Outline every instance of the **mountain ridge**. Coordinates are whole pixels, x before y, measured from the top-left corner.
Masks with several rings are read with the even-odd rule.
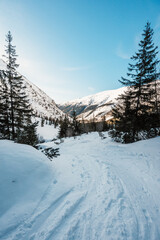
[[[31,107],[32,108],[35,115],[44,118],[52,118],[56,120],[57,119],[63,118],[65,115],[62,110],[60,110],[54,100],[50,97],[41,89],[26,78],[24,75],[20,74],[21,75],[24,82],[24,84],[26,87],[26,92],[30,101]],[[6,63],[1,58],[0,60],[0,70],[5,70],[6,68]]]
[[[126,91],[127,87],[122,87],[114,90],[108,90],[104,91],[94,94],[84,97],[69,101],[65,102],[61,104],[58,104],[58,107],[67,114],[72,115],[73,111],[76,111],[77,119],[80,120],[88,121],[94,118],[96,121],[100,121],[105,117],[106,121],[112,118],[111,114],[111,110],[114,105],[116,104],[117,100],[116,100],[118,96],[122,94]]]

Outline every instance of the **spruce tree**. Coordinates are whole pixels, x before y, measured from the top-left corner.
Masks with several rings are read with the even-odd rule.
[[[128,132],[131,136],[131,141],[136,140],[136,137],[141,130],[146,130],[148,131],[154,126],[153,121],[153,110],[155,107],[155,101],[153,101],[157,93],[155,91],[154,86],[155,82],[160,75],[160,74],[156,72],[156,68],[159,62],[158,58],[157,60],[158,49],[157,45],[155,48],[153,41],[153,30],[148,21],[142,35],[143,39],[139,42],[139,49],[137,53],[131,57],[132,63],[129,64],[127,76],[130,78],[124,78],[122,77],[120,81],[123,85],[128,86],[128,89],[125,94],[121,96],[121,102],[118,106],[113,109],[113,115],[116,119],[116,129],[122,132]]]
[[[61,119],[60,123],[59,134],[58,133],[59,137],[60,138],[61,138],[65,137],[66,139],[67,135],[67,131],[69,126],[69,120],[66,114],[64,119]]]
[[[26,87],[24,83],[22,76],[17,72],[18,65],[19,66],[16,62],[17,60],[17,56],[15,46],[12,45],[12,36],[10,32],[10,30],[6,36],[6,43],[7,41],[6,49],[6,53],[5,57],[6,59],[7,67],[6,71],[4,71],[5,78],[8,84],[9,94],[9,107],[8,105],[9,118],[11,137],[12,140],[16,140],[17,136],[21,132],[25,129],[27,125],[31,124],[31,118],[32,112],[26,92]]]
[[[134,131],[135,113],[135,109],[131,107],[132,100],[131,95],[132,97],[132,91],[128,89],[129,90],[126,90],[124,94],[120,95],[117,100],[118,103],[114,106],[112,110],[112,114],[114,119],[114,124],[115,126],[109,133],[112,138],[114,138],[115,141],[120,142],[126,143],[133,142],[134,140]]]
[[[0,136],[1,138],[5,138],[10,139],[9,121],[9,113],[8,109],[9,105],[9,97],[8,88],[4,74],[4,71],[2,70],[0,70]]]
[[[24,126],[23,131],[19,129],[17,131],[17,137],[16,142],[26,144],[33,146],[35,146],[38,142],[38,138],[36,130],[37,125],[38,127],[38,122],[33,122],[35,123],[28,123],[28,124]]]
[[[81,131],[80,130],[80,125],[78,121],[77,120],[76,116],[76,112],[77,111],[73,110],[72,117],[73,117],[73,121],[71,125],[73,132],[73,136],[75,136],[79,135]]]

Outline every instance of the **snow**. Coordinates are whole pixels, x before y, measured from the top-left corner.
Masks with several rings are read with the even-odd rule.
[[[65,103],[59,104],[59,106],[64,112],[69,113],[74,109],[78,114],[78,119],[88,120],[93,119],[93,117],[99,121],[101,121],[103,117],[104,116],[105,116],[110,119],[111,118],[110,112],[114,104],[116,104],[118,96],[124,93],[127,89],[126,87],[124,87],[114,90],[109,90],[105,91],[92,95],[91,95],[81,98],[75,100],[69,101]]]
[[[120,95],[125,93],[127,91],[127,87],[123,87],[118,89],[112,90],[108,90],[91,95],[81,98],[66,102],[62,103],[58,105],[60,109],[64,111],[66,113],[72,114],[74,109],[75,112],[76,110],[77,115],[77,119],[80,120],[89,121],[93,119],[93,117],[96,122],[101,121],[104,119],[104,115],[106,120],[112,119],[113,117],[111,113],[112,108],[116,103],[117,105],[117,99]],[[160,80],[157,80],[157,86],[159,85],[160,87]],[[154,87],[154,83],[153,81],[153,85]]]
[[[116,98],[126,90],[126,87],[122,87],[124,88],[120,88],[115,90],[108,90],[91,95],[81,98],[66,102],[67,103],[62,103],[62,105],[68,104],[67,105],[74,103],[73,102],[75,103],[73,104],[81,104],[86,105],[88,106],[92,104],[93,105],[102,105],[106,103],[107,101],[109,101],[107,102],[112,101]]]
[[[25,145],[17,144],[11,141],[4,140],[0,140],[0,239],[10,239],[10,234],[15,231],[18,226],[32,215],[35,209],[43,198],[52,178],[54,173],[50,163],[43,154],[32,147]],[[23,239],[17,237],[15,239]]]
[[[160,137],[126,145],[113,142],[105,132],[104,134],[106,138],[102,139],[97,133],[92,133],[75,138],[67,138],[59,145],[60,149],[60,157],[56,158],[51,162],[38,151],[29,146],[21,145],[8,141],[0,141],[0,154],[1,158],[0,171],[0,239],[15,240],[90,240],[119,240],[160,240],[160,203],[159,199],[160,185]],[[55,146],[55,142],[47,142],[46,146]]]
[[[37,133],[39,136],[39,138],[43,137],[41,138],[43,139],[47,142],[57,138],[59,130],[59,127],[56,127],[55,129],[54,125],[43,124],[45,125],[42,128],[39,120],[39,124],[37,128]]]
[[[51,99],[48,95],[35,85],[28,80],[28,79],[23,76],[22,77],[22,78],[26,87],[26,92],[32,108],[36,114],[42,117],[51,117],[55,119],[59,119],[65,115],[62,111],[58,108],[53,99]],[[6,64],[1,58],[0,60],[0,69],[5,70],[6,70]]]

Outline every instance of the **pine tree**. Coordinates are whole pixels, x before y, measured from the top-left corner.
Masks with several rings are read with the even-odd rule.
[[[109,132],[110,136],[116,140],[118,142],[122,141],[120,142],[126,143],[133,142],[135,137],[134,134],[135,113],[135,109],[131,107],[132,100],[131,95],[132,97],[132,93],[131,89],[128,89],[126,92],[118,97],[118,103],[113,107],[112,112],[112,116],[113,114],[115,128],[114,128]]]
[[[59,134],[59,138],[67,137],[67,132],[69,125],[69,121],[67,117],[67,116],[66,114],[64,120],[61,120],[60,123]]]
[[[135,139],[139,131],[144,130],[149,131],[153,126],[153,115],[152,113],[156,103],[152,101],[155,98],[156,94],[154,87],[153,87],[155,82],[160,75],[160,74],[156,72],[156,68],[159,62],[157,58],[158,50],[158,46],[155,47],[153,41],[153,30],[150,26],[150,23],[147,22],[144,31],[142,35],[143,39],[139,42],[139,49],[137,53],[130,58],[134,62],[129,64],[127,76],[131,78],[121,78],[120,82],[124,85],[129,87],[125,94],[121,96],[121,104],[117,106],[117,107],[113,109],[113,114],[116,119],[116,128],[123,132],[127,132],[126,128],[129,129],[128,135],[130,133],[132,141]]]
[[[19,129],[18,129],[16,142],[26,144],[33,146],[34,146],[38,143],[38,139],[37,135],[36,128],[38,124],[38,122],[33,122],[35,123],[28,123],[28,124],[24,126],[23,131],[22,131]]]
[[[80,130],[80,125],[78,121],[77,120],[76,116],[76,112],[74,109],[72,114],[73,120],[73,121],[71,125],[71,126],[73,130],[73,136],[75,136],[79,135],[81,131]]]
[[[45,121],[43,117],[41,119],[41,127],[44,127],[44,121]]]
[[[0,136],[1,138],[5,138],[10,139],[9,122],[9,114],[8,110],[9,104],[9,99],[8,88],[5,79],[4,75],[4,71],[2,70],[0,70]]]
[[[102,118],[102,131],[105,131],[109,130],[109,126],[106,120],[105,114]]]
[[[16,63],[17,59],[17,55],[16,53],[15,46],[12,45],[12,36],[10,32],[10,30],[6,36],[6,41],[7,43],[5,52],[7,52],[5,56],[7,65],[7,70],[4,71],[4,75],[8,89],[9,96],[8,101],[8,105],[7,110],[8,108],[9,124],[10,138],[13,140],[19,139],[21,138],[17,135],[22,135],[22,131],[27,131],[26,127],[32,125],[31,119],[32,113],[32,112],[26,92],[26,87],[23,80],[22,76],[17,72],[17,69],[19,65]],[[33,126],[35,126],[34,123]]]

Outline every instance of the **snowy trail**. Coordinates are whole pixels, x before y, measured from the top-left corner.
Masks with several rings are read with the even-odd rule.
[[[2,239],[8,239],[17,240],[21,239],[30,240],[110,240],[139,240],[160,240],[160,203],[159,199],[160,187],[160,149],[159,151],[160,138],[127,145],[123,145],[111,142],[108,138],[101,140],[97,133],[94,133],[89,135],[80,137],[74,140],[73,138],[65,140],[60,149],[61,156],[53,162],[55,171],[53,178],[41,199],[30,215],[8,233]]]

